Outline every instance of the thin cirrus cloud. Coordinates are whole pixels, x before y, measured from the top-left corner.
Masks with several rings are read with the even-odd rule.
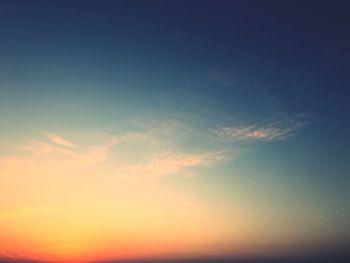
[[[149,157],[146,161],[135,166],[129,167],[132,172],[138,174],[144,174],[160,176],[164,176],[174,174],[178,174],[182,171],[187,170],[186,175],[192,175],[193,173],[188,172],[188,169],[210,165],[215,164],[225,159],[225,152],[221,151],[211,152],[192,153],[192,154],[187,153],[165,152],[159,153]]]
[[[4,250],[0,250],[0,260],[2,257],[7,258],[13,259],[17,259],[21,256],[19,254],[11,252],[12,251],[6,250],[2,249]]]
[[[283,140],[291,136],[297,130],[303,127],[309,123],[309,117],[305,115],[298,115],[294,116],[289,116],[254,124],[236,127],[229,126],[217,128],[218,129],[213,130],[213,133],[219,140],[224,141],[236,142],[260,140],[263,141],[272,141]]]
[[[52,142],[58,145],[70,148],[74,148],[75,147],[74,143],[73,143],[62,137],[52,133],[49,133],[45,132],[44,135]]]
[[[242,145],[236,145],[235,142],[273,141],[286,139],[296,131],[308,123],[306,116],[299,116],[290,116],[245,126],[227,126],[218,128],[214,130],[209,129],[205,130],[192,127],[188,129],[188,136],[193,137],[212,138],[215,143],[207,146],[198,145],[197,150],[187,151],[180,142],[183,135],[182,129],[167,128],[166,122],[150,127],[143,127],[136,131],[130,130],[118,135],[100,133],[97,140],[91,140],[96,144],[78,143],[51,132],[43,132],[44,137],[30,142],[22,147],[17,155],[0,159],[0,170],[8,171],[16,167],[17,172],[28,170],[28,166],[34,170],[42,166],[42,161],[50,165],[48,169],[58,168],[63,169],[79,169],[98,165],[103,163],[110,167],[109,173],[117,175],[147,176],[188,175],[197,174],[194,169],[198,168],[218,165],[223,162],[232,160],[240,152]],[[81,133],[78,137],[85,137]],[[187,127],[183,123],[181,127]]]
[[[71,163],[79,165],[88,165],[98,163],[103,161],[107,159],[110,151],[116,143],[115,138],[110,138],[99,144],[86,146],[80,145],[67,140],[61,136],[52,133],[42,133],[54,143],[54,144],[47,143],[43,140],[36,140],[32,141],[25,145],[21,147],[30,159],[40,159],[48,161],[54,161],[63,163]],[[49,138],[47,134],[51,135]]]
[[[18,154],[0,159],[0,165],[3,169],[16,166],[17,171],[29,169],[38,170],[44,160],[46,164],[50,164],[47,169],[53,169],[58,166],[61,169],[83,168],[95,166],[103,163],[111,166],[113,168],[108,172],[117,175],[148,176],[163,176],[179,174],[189,175],[193,169],[217,164],[226,158],[228,153],[223,150],[217,149],[207,149],[193,152],[189,152],[179,149],[175,145],[174,140],[177,136],[176,132],[164,132],[157,128],[153,127],[142,131],[130,131],[118,136],[113,135],[99,134],[100,142],[94,145],[82,144],[65,139],[63,136],[52,133],[44,132],[45,137],[30,142],[20,147]],[[142,149],[140,154],[127,153],[123,151],[130,146],[136,151]],[[134,155],[137,155],[136,160]]]

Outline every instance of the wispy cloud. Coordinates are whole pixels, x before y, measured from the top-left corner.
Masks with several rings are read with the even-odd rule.
[[[44,140],[34,140],[25,145],[21,147],[27,154],[29,154],[31,159],[42,159],[47,161],[51,161],[53,160],[63,162],[67,162],[74,163],[78,165],[87,165],[96,163],[101,162],[107,159],[110,152],[114,146],[118,141],[118,139],[110,136],[109,137],[105,137],[104,141],[98,144],[90,145],[83,145],[71,142],[66,140],[62,137],[58,135],[53,134],[44,132],[45,136],[51,139],[55,143],[53,144],[46,143]]]
[[[221,141],[229,141],[233,142],[257,140],[268,141],[283,140],[290,136],[297,130],[301,128],[309,123],[307,116],[301,115],[294,116],[289,116],[268,121],[260,123],[243,126],[234,127],[230,126],[226,127],[221,127],[213,130],[214,135],[218,137]]]
[[[227,154],[224,150],[220,150],[204,149],[199,151],[193,152],[177,149],[172,145],[176,132],[165,131],[157,127],[153,127],[149,130],[127,132],[118,136],[104,135],[100,134],[99,138],[100,142],[93,145],[84,145],[74,142],[68,142],[75,148],[69,147],[61,147],[61,144],[51,144],[46,142],[45,138],[34,140],[20,147],[20,151],[17,155],[0,159],[0,167],[2,171],[13,170],[15,166],[18,171],[31,169],[36,170],[35,166],[41,169],[43,161],[46,165],[47,169],[53,169],[60,166],[60,170],[91,166],[103,162],[107,162],[114,168],[108,172],[115,174],[144,176],[164,176],[184,173],[188,174],[191,169],[210,165],[214,165],[225,159]],[[129,155],[123,152],[127,146],[137,148],[147,148],[147,151],[142,151],[134,161],[129,161]],[[55,134],[54,139],[63,138]],[[46,135],[49,133],[42,133]]]
[[[151,156],[145,160],[141,163],[134,166],[129,167],[130,171],[133,173],[149,175],[158,176],[163,176],[177,174],[187,169],[192,168],[205,166],[217,163],[225,159],[225,152],[221,151],[215,152],[188,153],[168,152],[164,152],[155,154]]]
[[[233,126],[224,126],[214,129],[201,129],[193,127],[187,128],[185,124],[169,122],[161,122],[157,124],[126,131],[115,135],[100,133],[95,138],[85,139],[83,133],[78,136],[84,140],[84,144],[71,140],[69,141],[61,136],[50,132],[42,132],[45,136],[20,147],[18,154],[0,159],[0,172],[5,173],[28,173],[29,169],[36,170],[44,169],[42,164],[45,163],[45,169],[55,169],[61,171],[62,169],[73,170],[105,163],[109,167],[113,167],[108,172],[116,175],[120,174],[136,176],[160,176],[190,174],[198,168],[217,165],[225,161],[229,161],[236,157],[244,146],[236,144],[236,142],[274,141],[286,139],[297,130],[306,125],[309,121],[306,115],[295,115],[247,125]],[[180,140],[186,135],[186,143],[189,138],[203,138],[195,143],[198,147],[189,148]],[[211,142],[202,144],[206,140]],[[94,144],[88,144],[91,140]]]
[[[75,147],[74,143],[73,143],[62,137],[52,133],[45,132],[44,135],[52,142],[58,145],[70,148],[74,148]]]
[[[2,249],[1,251],[0,249],[0,259],[4,258],[14,260],[12,259],[16,259],[19,258],[19,254],[11,252],[12,251]]]

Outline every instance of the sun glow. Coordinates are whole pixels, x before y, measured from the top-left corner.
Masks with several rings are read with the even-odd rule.
[[[2,208],[0,227],[8,232],[7,236],[21,240],[21,245],[11,247],[24,256],[50,260],[81,260],[102,258],[106,256],[120,258],[135,258],[169,253],[175,249],[196,250],[202,240],[217,239],[220,232],[215,220],[200,199],[163,181],[160,176],[176,173],[189,166],[196,166],[207,162],[211,156],[166,154],[156,156],[150,155],[149,164],[128,164],[120,157],[110,158],[112,149],[118,142],[118,138],[110,138],[96,146],[88,146],[78,145],[51,133],[48,138],[53,142],[36,141],[21,147],[17,155],[0,160],[3,181],[8,187],[1,194],[4,200],[10,200],[7,209]],[[27,251],[22,250],[21,247],[31,248]],[[3,234],[0,241],[5,242]]]

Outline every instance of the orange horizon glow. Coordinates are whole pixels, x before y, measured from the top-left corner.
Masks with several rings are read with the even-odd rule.
[[[302,228],[308,228],[308,224],[298,226],[299,229],[284,227],[287,221],[293,227],[293,214],[288,214],[284,221],[275,222],[262,214],[260,206],[245,196],[245,205],[238,199],[228,199],[224,203],[220,193],[210,187],[202,189],[192,182],[198,182],[198,170],[219,164],[228,157],[226,151],[205,151],[193,153],[185,153],[167,150],[160,132],[157,129],[140,133],[130,133],[121,136],[97,135],[92,144],[81,133],[78,140],[71,140],[55,134],[44,132],[41,136],[15,148],[11,154],[0,159],[0,170],[3,188],[1,193],[0,222],[2,253],[3,257],[36,259],[54,262],[88,261],[110,259],[171,258],[212,256],[261,255],[268,252],[276,254],[291,250],[307,237]],[[295,240],[289,240],[289,234],[297,230],[299,234]],[[288,250],[284,246],[285,241],[294,244]],[[238,186],[233,194],[242,195]],[[261,250],[255,248],[262,245],[266,247]],[[146,148],[151,146],[151,152]]]
[[[8,186],[1,194],[3,200],[9,200],[1,207],[0,222],[1,235],[0,244],[9,244],[3,249],[24,257],[54,261],[78,260],[83,261],[88,259],[156,257],[165,254],[171,254],[177,251],[180,255],[199,251],[203,240],[219,240],[222,226],[216,220],[200,199],[182,190],[163,183],[160,176],[180,171],[186,167],[200,164],[207,161],[207,155],[178,155],[169,153],[157,156],[150,156],[150,160],[143,164],[128,164],[126,159],[121,157],[109,158],[112,149],[118,142],[118,138],[107,138],[97,146],[78,145],[56,135],[45,133],[46,140],[36,141],[19,147],[15,155],[0,159],[0,171],[3,177],[3,183]]]

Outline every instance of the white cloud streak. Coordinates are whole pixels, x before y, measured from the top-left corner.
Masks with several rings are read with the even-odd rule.
[[[55,144],[69,148],[73,148],[75,147],[74,143],[73,143],[62,137],[52,133],[44,133],[44,134],[49,140]]]
[[[58,160],[62,162],[69,162],[73,163],[77,165],[87,165],[101,162],[107,159],[109,154],[112,149],[118,142],[118,138],[110,137],[106,138],[104,142],[96,145],[83,146],[66,140],[62,137],[58,135],[50,133],[43,133],[48,137],[48,134],[54,143],[55,144],[49,144],[42,140],[37,140],[33,141],[28,144],[21,147],[26,153],[30,155],[32,159],[42,159],[47,161],[54,160]]]
[[[291,116],[244,126],[225,126],[209,131],[197,130],[192,127],[187,129],[188,137],[202,136],[203,140],[213,138],[214,144],[201,145],[197,150],[193,151],[179,145],[177,140],[183,136],[185,130],[178,127],[187,127],[182,124],[173,124],[168,126],[166,122],[154,126],[132,131],[128,131],[118,135],[99,134],[96,139],[92,138],[84,141],[94,141],[94,144],[82,144],[68,140],[57,134],[46,132],[41,132],[46,136],[38,140],[32,141],[26,145],[20,147],[18,154],[4,158],[0,158],[0,172],[5,173],[27,173],[28,169],[37,170],[43,169],[42,162],[46,164],[44,169],[55,169],[59,172],[63,169],[72,170],[89,167],[104,163],[109,167],[114,167],[108,172],[116,175],[121,174],[125,176],[151,176],[184,175],[191,174],[197,168],[213,165],[232,160],[240,152],[241,148],[236,142],[275,141],[285,139],[290,136],[298,129],[307,124],[305,116]]]
[[[297,130],[308,124],[308,121],[306,121],[304,116],[296,116],[292,117],[286,117],[264,122],[262,123],[236,127],[221,127],[213,131],[214,135],[222,141],[238,142],[247,141],[259,140],[266,141],[272,141],[283,140],[287,138],[293,134]]]
[[[208,149],[194,152],[182,151],[171,147],[173,137],[177,135],[170,131],[162,132],[156,127],[152,127],[151,131],[128,132],[118,136],[110,136],[102,135],[98,136],[102,142],[92,145],[83,145],[71,141],[69,142],[59,135],[44,132],[46,139],[48,133],[55,141],[54,145],[45,141],[45,138],[39,140],[35,140],[21,147],[19,154],[5,158],[0,159],[0,171],[13,170],[14,164],[21,171],[29,168],[42,167],[42,162],[49,164],[49,169],[62,169],[72,169],[90,167],[103,162],[113,167],[109,172],[116,175],[118,174],[134,176],[161,176],[185,174],[189,174],[191,169],[213,165],[218,163],[226,158],[227,153],[221,150],[215,150]],[[151,149],[144,152],[134,161],[130,161],[123,151],[119,151],[120,146],[125,147],[125,142],[127,148],[129,143],[134,147],[137,147]],[[65,147],[60,147],[64,143]],[[71,147],[67,147],[65,145],[70,145]]]
[[[210,165],[215,164],[225,159],[225,154],[222,150],[217,152],[188,153],[166,152],[155,154],[151,156],[141,163],[134,166],[130,167],[130,172],[138,174],[142,174],[156,176],[162,176],[178,174],[183,171],[192,168],[206,166]]]

